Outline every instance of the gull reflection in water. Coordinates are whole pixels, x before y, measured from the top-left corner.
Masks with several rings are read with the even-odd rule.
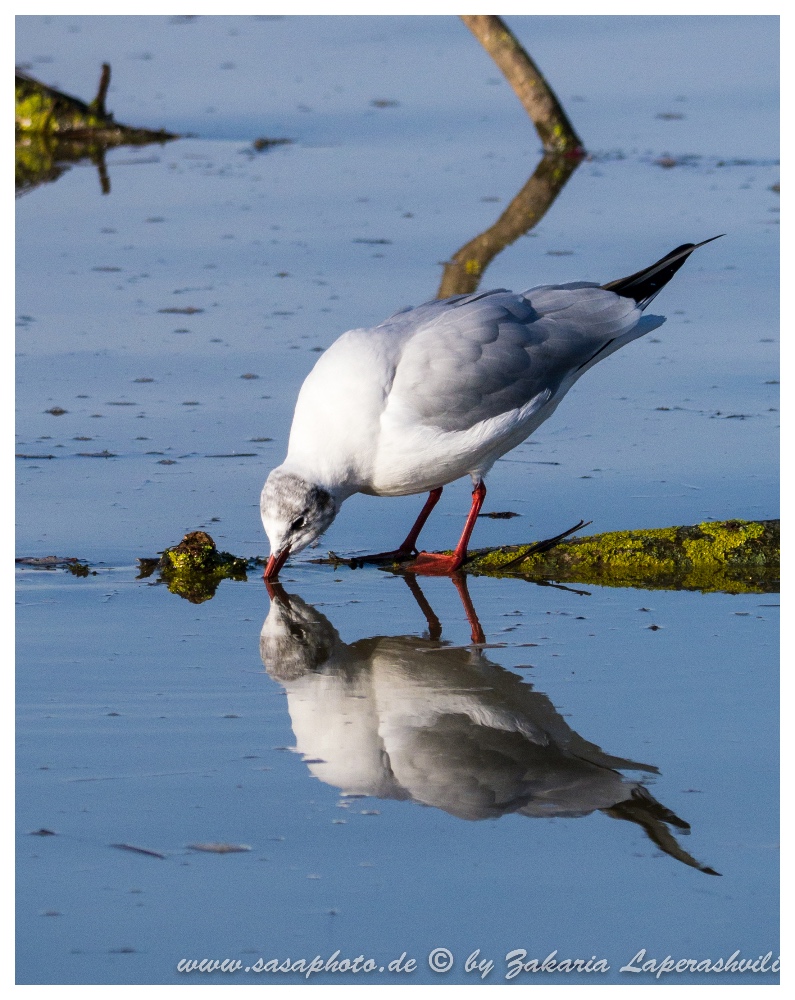
[[[670,829],[688,833],[689,825],[655,799],[640,781],[626,778],[621,770],[659,773],[654,766],[607,754],[572,730],[546,696],[516,674],[489,660],[482,647],[484,637],[466,589],[464,576],[454,578],[472,629],[473,645],[459,648],[442,642],[440,624],[413,577],[405,578],[427,619],[429,636],[374,636],[347,645],[324,615],[295,595],[288,595],[279,584],[269,586],[271,606],[261,632],[260,651],[265,670],[285,688],[297,748],[315,777],[349,795],[413,801],[442,810],[461,819],[478,820],[518,813],[528,817],[581,817],[597,811],[638,824],[664,853],[707,874],[718,874],[682,849]]]

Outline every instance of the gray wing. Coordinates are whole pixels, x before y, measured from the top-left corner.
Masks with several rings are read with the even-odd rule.
[[[591,284],[578,283],[573,285],[545,286],[519,294],[501,290],[442,300],[394,315],[377,329],[405,340],[392,387],[392,394],[415,413],[419,422],[446,431],[464,430],[479,422],[518,409],[547,389],[550,396],[569,387],[581,371],[620,338],[635,339],[630,335],[642,316],[635,302]]]

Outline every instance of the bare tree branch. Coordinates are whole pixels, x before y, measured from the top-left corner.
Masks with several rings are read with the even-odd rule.
[[[532,120],[547,152],[584,154],[583,145],[552,89],[540,71],[502,19],[495,15],[459,15],[463,21],[498,65]]]

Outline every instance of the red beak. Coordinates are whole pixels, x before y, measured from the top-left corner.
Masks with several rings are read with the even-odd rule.
[[[264,572],[263,577],[265,581],[276,579],[283,565],[286,561],[290,552],[290,547],[286,546],[285,548],[275,555],[270,556]]]

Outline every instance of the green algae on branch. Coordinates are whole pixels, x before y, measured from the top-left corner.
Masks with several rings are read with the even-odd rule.
[[[45,182],[57,179],[70,164],[85,160],[93,161],[99,169],[103,192],[110,190],[104,166],[104,155],[108,148],[124,145],[143,145],[166,142],[178,138],[175,134],[160,130],[132,127],[116,122],[105,106],[105,97],[110,79],[110,66],[104,63],[97,95],[90,104],[56,90],[18,70],[15,82],[16,189],[23,193]]]
[[[245,581],[248,562],[227,552],[219,552],[213,539],[203,530],[187,533],[178,545],[165,550],[160,559],[139,559],[139,579],[149,577],[157,568],[161,580],[166,583],[169,591],[197,604],[212,599],[222,579]]]
[[[174,134],[164,131],[133,127],[117,123],[105,107],[105,97],[110,79],[110,65],[103,64],[98,94],[90,104],[54,89],[17,69],[15,80],[15,129],[18,138],[21,134],[39,134],[67,136],[73,139],[80,137],[98,139],[101,135],[106,141],[130,143],[160,141],[177,138]]]
[[[537,551],[532,544],[473,550],[464,570],[479,575],[521,577],[525,579],[645,589],[669,589],[735,593],[771,593],[779,590],[780,556],[780,524],[778,520],[756,521],[727,520],[690,526],[610,532],[561,542],[548,551]]]

